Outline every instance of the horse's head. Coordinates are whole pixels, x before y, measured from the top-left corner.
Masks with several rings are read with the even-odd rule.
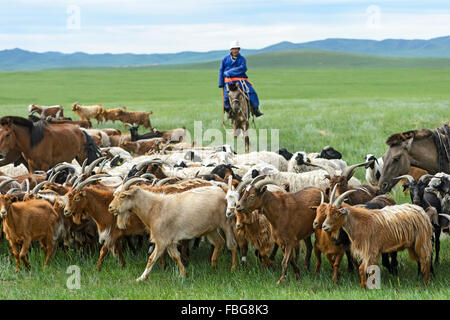
[[[382,192],[386,193],[390,191],[398,181],[393,178],[395,178],[409,173],[410,168],[411,164],[410,159],[408,153],[411,148],[411,145],[413,141],[413,137],[409,137],[401,141],[394,141],[392,142],[388,139],[389,148],[383,157],[383,167],[381,175],[379,181],[379,186]]]
[[[12,127],[12,123],[7,118],[3,118],[0,122],[0,165],[7,164],[13,162],[17,159],[20,154],[15,151],[16,143],[16,135]]]
[[[242,93],[240,89],[239,91],[239,85],[235,83],[231,83],[227,84],[227,90],[232,110],[235,112],[241,108],[241,99]]]

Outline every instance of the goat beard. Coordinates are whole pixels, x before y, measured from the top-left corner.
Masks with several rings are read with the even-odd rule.
[[[129,212],[131,211],[127,211],[124,213],[120,213],[117,217],[117,226],[121,229],[126,229],[127,223],[131,213]]]

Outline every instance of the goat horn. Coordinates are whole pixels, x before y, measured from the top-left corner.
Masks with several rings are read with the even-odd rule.
[[[13,181],[17,181],[18,180],[9,177],[8,178],[0,183],[0,189],[1,189],[9,183]]]
[[[19,191],[23,191],[19,188],[12,188],[5,194],[10,195],[15,192]]]
[[[366,193],[371,196],[372,196],[372,195],[367,188],[363,187],[356,187],[355,190],[360,190]]]
[[[59,164],[54,167],[54,171],[57,172],[61,171],[62,170],[67,168],[71,168],[75,170],[75,167],[71,164],[65,163],[61,163],[63,164]]]
[[[143,161],[139,163],[136,165],[136,169],[139,171],[145,166],[151,163],[152,163],[153,160],[147,160]]]
[[[123,185],[123,189],[124,191],[128,190],[130,186],[139,182],[147,182],[148,180],[143,178],[137,177],[139,178],[133,178],[129,180]]]
[[[232,188],[232,177],[233,176],[229,175],[228,180],[228,189],[231,190]]]
[[[69,173],[64,183],[63,182],[63,186],[67,186],[66,185],[70,180],[72,178],[72,174],[70,173]]]
[[[410,175],[403,175],[401,176],[395,177],[394,180],[407,179],[410,184],[416,180]]]
[[[321,206],[324,202],[324,198],[325,199],[323,191],[321,191],[321,200],[320,204]]]
[[[438,215],[443,217],[449,220],[450,222],[450,215],[441,213],[439,214]]]
[[[86,186],[98,180],[99,180],[104,177],[108,177],[111,175],[100,174],[92,176],[80,183],[75,187],[75,190],[80,191]]]
[[[351,189],[353,190],[349,190],[340,195],[332,204],[338,208],[340,208],[342,203],[348,196],[350,194],[357,191],[358,190]]]
[[[83,161],[82,165],[81,170],[82,175],[85,171],[85,170],[87,163],[88,159],[87,158]]]
[[[43,185],[48,181],[43,181],[41,182],[35,186],[31,192],[33,195],[37,195],[38,192],[41,188],[42,190]]]
[[[424,182],[425,179],[429,178],[433,178],[434,176],[430,174],[424,174],[426,175],[422,175],[419,179],[419,181]]]
[[[266,179],[262,180],[254,184],[255,189],[259,190],[264,186],[270,184],[272,184],[277,185],[277,184],[274,180],[270,179]]]
[[[330,204],[332,204],[334,199],[337,187],[339,183],[335,184],[335,185],[332,190],[332,192],[330,196]]]
[[[57,177],[60,173],[60,171],[56,171],[51,177],[48,181],[48,182],[53,183],[55,183]]]
[[[348,180],[353,176],[354,170],[358,167],[365,166],[372,162],[373,160],[365,162],[356,164],[355,164],[345,168],[340,175],[346,177],[347,181]]]
[[[86,173],[91,174],[93,170],[99,163],[105,159],[107,158],[105,157],[101,157],[97,159],[92,162],[86,169]]]
[[[130,123],[124,123],[124,126],[133,127]]]
[[[98,171],[97,170],[97,174],[101,173],[103,170],[103,169],[108,161],[106,158],[101,164]]]
[[[156,185],[157,186],[161,186],[165,184],[172,179],[171,177],[167,177],[167,178],[162,179],[157,182]]]
[[[250,184],[251,181],[249,180],[245,181],[241,181],[236,189],[236,191],[240,196],[240,194],[245,187]]]
[[[69,182],[71,186],[74,186],[75,181],[78,179],[77,175],[73,175],[70,179]]]
[[[24,192],[29,193],[30,189],[30,182],[28,178],[24,181],[26,186],[26,191]]]

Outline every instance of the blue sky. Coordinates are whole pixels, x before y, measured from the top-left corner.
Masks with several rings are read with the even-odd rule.
[[[283,41],[303,42],[334,37],[382,40],[388,38],[421,39],[450,35],[450,0],[414,1],[311,0],[284,0],[280,1],[242,0],[217,1],[213,0],[184,1],[180,0],[152,1],[132,0],[0,0],[0,49],[9,49],[17,47],[38,52],[51,51],[71,52],[82,51],[92,53],[112,52],[157,53],[188,51],[206,51],[226,48],[231,40],[238,39],[245,48],[259,48]]]

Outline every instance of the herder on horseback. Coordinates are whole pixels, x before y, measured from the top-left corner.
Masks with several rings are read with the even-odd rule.
[[[245,72],[247,71],[246,60],[239,52],[240,50],[240,46],[238,41],[233,41],[230,45],[230,54],[224,57],[219,72],[219,88],[223,88],[224,108],[231,118],[230,110],[231,112],[232,110],[226,85],[229,84],[238,84],[249,100],[251,105],[250,109],[253,115],[258,117],[264,114],[259,111],[259,102],[258,97],[251,83],[247,80],[248,78]]]

